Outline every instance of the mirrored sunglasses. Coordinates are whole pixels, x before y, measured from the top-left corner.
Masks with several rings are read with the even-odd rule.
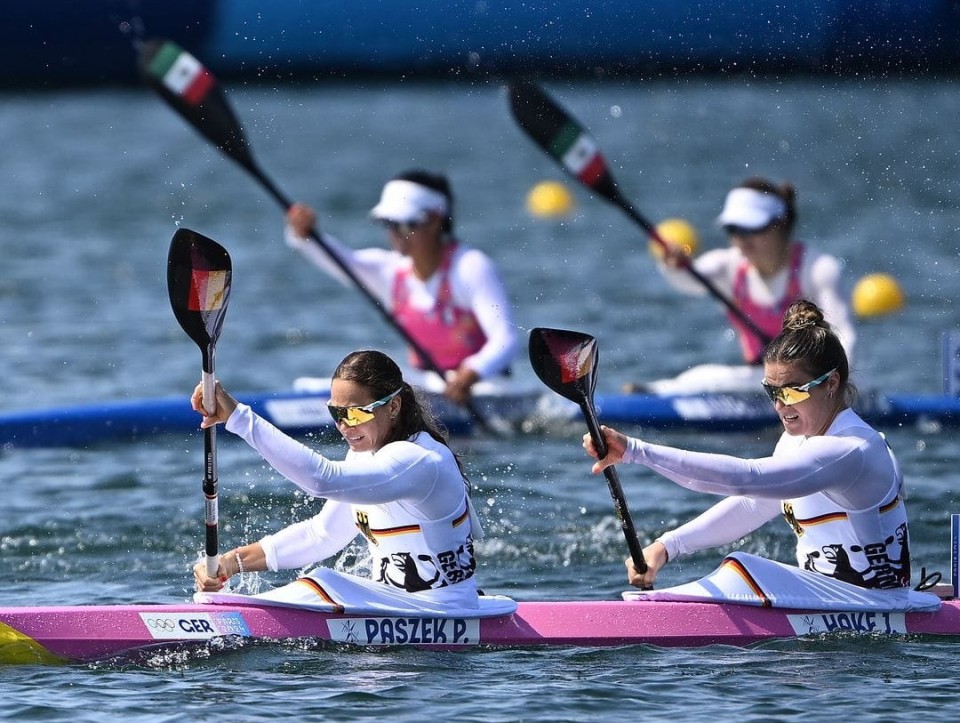
[[[342,421],[347,427],[354,427],[370,421],[375,418],[374,410],[388,403],[402,391],[402,387],[385,397],[367,405],[359,406],[337,406],[328,404],[328,409],[335,424],[339,425]]]
[[[809,382],[799,386],[774,386],[769,384],[765,381],[761,382],[763,388],[772,402],[779,401],[787,406],[793,405],[805,400],[811,396],[809,390],[819,385],[828,379],[837,369],[833,368],[824,374]]]

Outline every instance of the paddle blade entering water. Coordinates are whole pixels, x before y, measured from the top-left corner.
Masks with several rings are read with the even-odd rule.
[[[162,40],[152,40],[144,43],[139,52],[138,64],[142,76],[147,85],[155,91],[178,113],[202,135],[215,144],[221,151],[248,169],[254,168],[254,161],[242,128],[215,77],[199,60],[172,41]]]
[[[168,258],[168,290],[173,311],[180,325],[204,353],[204,369],[209,371],[211,365],[207,355],[218,339],[226,313],[232,279],[232,262],[226,249],[214,240],[188,229],[179,229],[172,238]]]
[[[596,383],[595,371],[598,363],[598,349],[596,339],[589,335],[574,331],[545,328],[535,328],[529,334],[529,356],[533,369],[544,384],[557,393],[581,405],[592,399]]]

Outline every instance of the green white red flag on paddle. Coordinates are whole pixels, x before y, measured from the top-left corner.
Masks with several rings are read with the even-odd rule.
[[[199,105],[204,99],[215,83],[214,76],[192,55],[168,40],[159,48],[147,66],[147,72],[159,80],[172,93],[182,98],[191,105]]]
[[[589,186],[595,185],[604,175],[607,171],[605,161],[594,138],[575,123],[567,122],[550,142],[549,151],[570,173]]]

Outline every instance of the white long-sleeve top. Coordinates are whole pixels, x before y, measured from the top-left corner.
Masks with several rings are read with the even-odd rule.
[[[463,510],[467,502],[466,486],[452,451],[423,432],[411,440],[389,443],[376,452],[356,453],[350,450],[343,461],[332,460],[290,437],[254,413],[248,405],[240,404],[227,421],[226,428],[239,436],[260,453],[271,466],[305,492],[328,500],[319,514],[308,520],[296,523],[261,540],[270,570],[293,569],[328,558],[341,550],[359,534],[353,514],[353,505],[381,505],[393,503],[405,514],[426,524],[447,518]],[[471,531],[473,524],[472,517],[465,531]]]
[[[518,340],[510,303],[500,276],[492,260],[480,250],[459,243],[452,260],[449,277],[453,306],[472,311],[487,340],[482,348],[462,362],[484,379],[494,377],[508,369],[518,351]],[[411,267],[412,261],[395,250],[375,247],[356,250],[346,246],[334,236],[322,234],[323,242],[328,244],[386,309],[392,312],[394,281],[399,269]],[[311,239],[297,236],[289,226],[285,230],[285,241],[317,267],[346,284],[352,283],[344,272],[321,246]],[[435,307],[440,288],[441,274],[437,272],[423,282],[412,273],[406,275],[406,282],[410,305],[427,313]]]
[[[805,244],[800,276],[800,284],[802,296],[818,305],[823,312],[825,320],[833,326],[845,350],[848,360],[852,364],[856,333],[849,307],[841,289],[841,264],[836,257],[813,249]],[[698,272],[711,281],[718,291],[731,299],[738,268],[746,260],[738,248],[730,246],[706,252],[692,260],[693,266]],[[770,279],[763,279],[752,265],[746,274],[747,292],[756,304],[771,307],[786,294],[790,275],[789,267],[783,269]],[[672,288],[685,294],[700,296],[708,293],[705,287],[687,271],[658,262],[658,269]]]
[[[770,458],[746,459],[721,454],[693,452],[644,442],[630,437],[624,462],[643,464],[686,489],[728,497],[696,518],[659,538],[671,557],[730,543],[751,532],[780,513],[782,501],[822,492],[841,508],[854,512],[867,510],[882,503],[900,482],[900,472],[882,436],[868,425],[851,409],[839,413],[824,435],[808,437],[783,434]]]

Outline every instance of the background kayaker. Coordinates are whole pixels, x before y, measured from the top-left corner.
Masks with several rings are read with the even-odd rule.
[[[851,365],[856,336],[851,314],[841,287],[841,263],[833,256],[813,249],[792,237],[797,219],[795,187],[788,183],[777,185],[765,178],[751,177],[729,191],[717,221],[729,239],[729,247],[709,251],[692,260],[693,267],[713,283],[717,290],[736,304],[755,325],[771,339],[778,334],[784,313],[791,304],[801,298],[809,299],[818,305],[839,336]],[[728,313],[729,321],[739,336],[745,365],[700,364],[675,378],[658,380],[642,385],[625,385],[625,391],[639,391],[639,387],[658,394],[670,394],[754,390],[762,377],[763,342],[737,318]],[[690,295],[707,294],[704,286],[680,267],[684,252],[681,246],[669,245],[669,249],[658,262],[658,268],[673,288]]]
[[[670,560],[697,551],[733,543],[782,513],[797,534],[797,560],[799,567],[865,588],[888,589],[910,586],[910,561],[902,476],[897,461],[882,436],[863,421],[849,406],[857,393],[849,378],[849,365],[840,341],[814,303],[801,299],[786,311],[782,331],[764,351],[764,384],[785,429],[770,458],[745,459],[719,454],[695,452],[648,443],[603,426],[609,452],[592,466],[594,474],[618,462],[642,464],[687,489],[726,497],[699,517],[664,534],[643,550],[650,569],[642,576],[628,559],[628,580],[636,586],[652,586],[659,570]],[[583,445],[590,457],[598,457],[591,438],[585,434]]]
[[[200,385],[192,396],[193,408],[203,415],[202,428],[221,423],[259,452],[270,465],[308,494],[327,499],[321,511],[312,518],[295,523],[274,534],[222,554],[216,577],[207,576],[204,560],[193,568],[198,591],[217,592],[231,576],[244,572],[301,568],[336,555],[361,533],[366,537],[372,560],[371,579],[391,588],[398,588],[423,601],[475,609],[478,605],[473,542],[483,535],[470,501],[467,479],[444,434],[394,361],[383,352],[366,350],[349,353],[333,372],[329,409],[349,449],[343,462],[331,460],[278,430],[235,399],[217,383],[215,412],[204,413]]]
[[[429,354],[445,375],[444,396],[461,405],[469,398],[471,387],[479,380],[493,379],[508,372],[519,346],[512,315],[512,308],[493,260],[480,250],[460,243],[454,236],[453,195],[446,177],[415,169],[401,174],[385,184],[378,204],[370,212],[371,217],[385,225],[391,248],[350,249],[328,234],[324,238],[398,322]],[[346,277],[322,248],[307,237],[316,224],[316,214],[309,206],[298,203],[289,208],[285,235],[287,243],[321,269],[344,281]],[[411,351],[409,363],[418,370],[428,366]]]

